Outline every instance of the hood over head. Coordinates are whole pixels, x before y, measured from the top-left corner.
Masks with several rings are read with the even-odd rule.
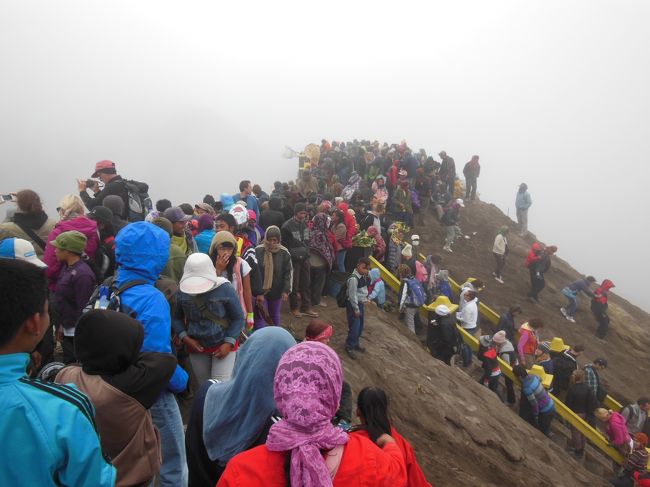
[[[122,372],[137,361],[144,338],[144,330],[140,322],[123,313],[113,311],[96,309],[83,314],[77,323],[75,331],[75,353],[85,373],[92,375],[114,375]]]
[[[120,231],[115,240],[115,248],[116,261],[119,267],[117,281],[121,282],[132,279],[144,279],[152,283],[156,281],[168,261],[170,249],[170,238],[166,231],[152,223],[140,221],[129,224]]]
[[[371,279],[373,282],[379,280],[380,278],[380,270],[377,268],[373,268],[369,271],[369,275]]]

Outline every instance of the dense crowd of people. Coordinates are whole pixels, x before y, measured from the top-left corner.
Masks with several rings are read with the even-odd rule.
[[[438,162],[423,150],[415,152],[404,142],[390,145],[367,141],[323,142],[302,158],[298,181],[275,184],[270,193],[244,179],[234,194],[206,195],[200,203],[174,205],[168,198],[151,205],[146,184],[121,178],[113,161],[98,161],[91,179],[77,181],[79,192],[61,198],[58,222],[48,217],[36,192],[23,189],[12,196],[17,207],[0,226],[0,309],[4,317],[0,339],[0,357],[5,414],[0,430],[23,439],[30,451],[16,449],[0,472],[3,485],[148,485],[155,478],[160,486],[301,485],[428,485],[411,447],[389,421],[387,395],[382,389],[369,387],[359,391],[354,427],[351,388],[344,380],[340,359],[328,345],[334,327],[318,318],[326,294],[336,298],[349,323],[344,352],[353,360],[366,351],[361,341],[367,305],[400,312],[409,331],[423,336],[432,355],[450,365],[456,355],[469,367],[473,355],[461,339],[457,325],[480,340],[481,382],[500,395],[500,358],[510,365],[521,382],[520,415],[548,435],[555,405],[537,376],[526,371],[536,362],[555,372],[554,391],[563,392],[577,413],[610,423],[618,441],[622,436],[618,412],[605,417],[599,408],[604,397],[597,373],[608,364],[602,358],[580,369],[576,360],[585,347],[566,349],[539,341],[540,320],[533,318],[517,329],[518,305],[504,312],[495,332],[480,336],[479,302],[484,283],[475,278],[463,283],[457,305],[442,256],[434,253],[421,260],[420,237],[412,232],[431,213],[446,230],[442,250],[449,252],[462,235],[460,213],[476,197],[481,166],[476,155],[464,166],[465,194],[453,159],[443,151]],[[640,471],[644,427],[650,400],[641,399],[622,415],[630,439],[615,444],[628,460],[617,481],[626,481]],[[562,290],[569,302],[560,312],[574,322],[580,292],[590,297],[601,338],[607,333],[607,294],[613,285],[608,279],[592,291],[595,280],[589,275]],[[557,247],[534,244],[526,261],[531,277],[530,299],[537,301]],[[500,228],[494,240],[495,280],[502,284],[508,250],[508,227]],[[305,337],[294,337],[281,326],[283,302],[293,317],[310,319]],[[522,183],[516,197],[519,232],[526,235],[530,196]],[[368,257],[373,256],[400,280],[400,290],[393,296]],[[507,403],[516,403],[513,380],[505,378]],[[584,452],[584,438],[575,433],[573,445],[577,457]],[[418,309],[427,303],[435,310],[424,324]],[[44,461],[25,467],[36,454]]]

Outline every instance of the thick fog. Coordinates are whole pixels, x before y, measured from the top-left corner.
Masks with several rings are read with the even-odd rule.
[[[543,241],[559,245],[559,256],[571,262],[579,271],[614,280],[617,292],[649,310],[645,280],[650,270],[646,249],[648,237],[650,122],[649,1],[578,1],[294,2],[44,1],[1,2],[0,7],[0,193],[29,188],[39,191],[51,211],[64,193],[76,191],[75,177],[89,177],[96,160],[114,159],[121,175],[150,183],[153,198],[168,197],[175,203],[199,201],[207,193],[235,192],[240,179],[251,179],[268,189],[274,180],[295,178],[296,161],[281,158],[285,144],[299,150],[310,142],[359,138],[395,142],[406,139],[411,147],[433,153],[446,149],[460,167],[474,154],[480,155],[483,168],[478,186],[481,197],[514,216],[514,196],[519,183],[528,182],[534,203],[530,211],[530,227]],[[491,265],[490,249],[486,249],[486,265]]]

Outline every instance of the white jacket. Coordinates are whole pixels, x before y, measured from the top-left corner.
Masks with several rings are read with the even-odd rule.
[[[493,249],[493,253],[500,255],[505,255],[506,251],[507,243],[507,239],[501,234],[497,234],[497,235],[494,242]]]
[[[466,302],[464,307],[462,311],[458,316],[462,328],[467,329],[475,328],[477,326],[478,314],[478,299],[474,298],[473,300]]]

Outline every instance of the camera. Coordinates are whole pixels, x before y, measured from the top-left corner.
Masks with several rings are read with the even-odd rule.
[[[85,183],[87,188],[92,189],[99,182],[93,179],[87,179]]]

